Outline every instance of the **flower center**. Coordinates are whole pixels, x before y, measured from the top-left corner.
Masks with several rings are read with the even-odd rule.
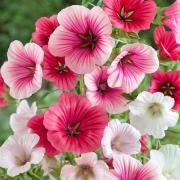
[[[111,142],[111,148],[117,151],[121,151],[122,146],[126,144],[125,142],[121,141],[120,137],[116,136]]]
[[[87,165],[80,165],[78,168],[78,170],[76,176],[76,177],[80,177],[84,180],[89,180],[87,179],[93,178],[93,180],[95,176],[93,170],[91,166]]]
[[[97,43],[98,39],[96,35],[95,36],[91,30],[88,30],[90,31],[86,34],[79,34],[80,39],[82,40],[82,44],[79,46],[82,48],[89,48],[93,50],[95,47]]]
[[[153,116],[158,116],[162,114],[162,105],[158,103],[153,103],[149,106],[149,110]]]
[[[24,152],[22,153],[17,156],[15,156],[15,162],[17,166],[22,166],[26,164],[28,161],[29,163],[31,156],[30,158],[30,154],[29,156],[26,152]]]
[[[121,59],[119,63],[121,67],[122,66],[129,64],[133,64],[133,61],[131,59],[129,54],[126,55]]]
[[[69,70],[67,66],[59,61],[58,62],[56,68],[55,66],[55,70],[56,70],[61,74],[65,72],[67,73]]]
[[[175,179],[172,174],[171,172],[167,172],[163,173],[163,174],[167,180],[175,180]]]
[[[120,13],[117,14],[119,18],[123,21],[127,22],[131,22],[134,21],[130,18],[134,13],[136,11],[131,10],[133,11],[127,11],[129,12],[126,11],[124,5],[121,9]]]
[[[76,123],[78,124],[75,124],[75,126],[71,126],[69,123],[66,130],[66,134],[71,137],[75,137],[79,135],[80,133],[79,129],[80,125],[80,123]]]
[[[101,94],[103,94],[109,91],[110,88],[109,87],[107,83],[107,81],[103,82],[99,81],[97,87],[98,85],[98,92]]]
[[[175,87],[169,82],[165,83],[165,84],[161,86],[161,91],[165,94],[163,95],[173,96],[173,91],[174,93]]]

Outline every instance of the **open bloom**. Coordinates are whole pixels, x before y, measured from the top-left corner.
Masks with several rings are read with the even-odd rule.
[[[105,127],[104,135],[101,142],[103,152],[104,156],[108,158],[112,158],[115,155],[124,153],[127,154],[131,155],[132,154],[138,154],[136,153],[140,152],[140,141],[139,141],[141,137],[140,133],[134,127],[129,124],[125,123],[122,123],[118,120],[111,120],[106,128]]]
[[[51,156],[53,156],[59,154],[59,153],[51,144],[47,137],[47,133],[48,131],[44,126],[43,122],[44,118],[44,114],[39,114],[31,118],[28,122],[27,127],[30,128],[30,132],[37,134],[40,138],[37,144],[36,143],[36,147],[41,147],[45,148],[46,152],[46,155]]]
[[[121,52],[112,63],[108,70],[109,77],[108,78],[108,85],[111,87],[121,87],[124,92],[129,93],[135,90],[140,84],[144,77],[146,73],[152,73],[156,71],[157,70],[159,66],[159,62],[156,51],[151,47],[147,45],[143,44],[139,44],[135,43],[136,44],[125,45],[121,48]]]
[[[32,33],[32,41],[41,46],[47,45],[49,40],[50,36],[59,25],[59,24],[57,20],[57,15],[54,15],[48,18],[49,17],[42,17],[36,21],[35,25],[36,27],[36,31]]]
[[[5,93],[5,83],[1,75],[1,72],[0,75],[0,108],[8,106],[7,105],[7,103],[4,97],[3,97]]]
[[[126,100],[122,95],[121,96],[122,92],[121,88],[112,88],[108,86],[107,82],[108,76],[107,71],[108,67],[106,66],[102,66],[104,67],[97,67],[94,71],[89,74],[87,74],[84,76],[85,82],[87,89],[86,95],[90,102],[94,105],[99,105],[105,109],[108,113],[111,113],[116,114],[127,110],[128,108],[127,106],[128,100]]]
[[[4,63],[1,69],[1,73],[3,78],[5,82],[10,88],[10,95],[15,98],[18,99],[28,98],[29,97],[36,92],[41,88],[42,80],[42,71],[41,64],[43,60],[44,53],[40,46],[37,45],[33,43],[29,43],[24,46],[21,42],[16,40],[11,43],[7,53],[8,59],[8,61]]]
[[[129,104],[130,114],[130,120],[131,124],[135,127],[143,134],[147,134],[151,135],[155,138],[162,138],[166,135],[165,134],[164,130],[168,130],[168,127],[172,127],[176,125],[177,122],[179,117],[178,113],[171,110],[173,108],[174,104],[174,99],[168,96],[164,96],[163,93],[157,92],[153,94],[149,92],[145,92],[140,93],[136,99],[137,100],[135,100]]]
[[[153,161],[149,161],[145,164],[143,165],[137,160],[128,155],[124,155],[119,155],[115,157],[114,156],[113,163],[114,171],[110,171],[106,173],[105,174],[105,180],[164,180],[163,176],[162,176],[160,168],[158,167],[158,163],[157,163]]]
[[[154,18],[156,14],[156,5],[154,1],[152,0],[147,0],[149,1],[143,0],[125,0],[127,1],[121,0],[103,0],[103,1],[105,5],[104,10],[109,17],[114,27],[119,28],[125,30],[123,31],[131,32],[148,29],[150,28],[150,25]]]
[[[165,95],[172,96],[170,97],[174,98],[175,102],[173,109],[178,110],[180,110],[180,71],[174,71],[166,72],[158,71],[152,75],[151,82],[151,87],[149,89],[150,92],[161,92]]]
[[[45,114],[44,119],[44,124],[48,132],[48,138],[52,145],[57,149],[62,152],[66,152],[85,153],[91,151],[97,150],[100,146],[101,138],[102,138],[104,129],[107,124],[108,119],[107,115],[103,109],[98,106],[92,106],[86,97],[75,94],[62,94],[60,98],[60,103],[51,106]]]
[[[17,108],[16,113],[13,113],[10,117],[10,125],[13,131],[16,132],[20,133],[27,132],[28,130],[27,124],[30,119],[34,116],[35,116],[37,109],[36,103],[35,102],[30,106],[29,106],[27,101],[26,100],[22,100],[24,101],[21,101]]]
[[[159,166],[162,170],[163,176],[164,174],[165,179],[170,180],[179,180],[180,178],[180,171],[179,173],[180,165],[180,150],[179,146],[175,145],[174,145],[166,144],[168,145],[164,145],[158,150],[151,150],[150,153],[150,158],[155,161],[157,161],[157,162]]]
[[[39,140],[39,137],[35,134],[17,134],[9,137],[5,142],[0,148],[0,167],[6,168],[7,169],[7,173],[8,175],[13,177],[25,172],[26,172],[31,168],[31,164],[38,164],[43,159],[44,153],[44,149],[42,148],[35,148],[35,146]]]
[[[59,89],[64,90],[69,90],[73,89],[76,85],[78,80],[78,74],[74,73],[73,71],[69,69],[65,63],[65,57],[56,57],[52,55],[49,51],[47,46],[46,46],[42,49],[44,49],[45,57],[44,56],[43,67],[43,78],[54,83]]]
[[[112,26],[108,17],[103,11],[100,7],[95,7],[90,10],[85,7],[76,5],[65,8],[58,14],[58,20],[61,25],[57,28],[51,36],[49,42],[49,49],[52,54],[59,57],[65,57],[65,64],[72,70],[77,73],[81,74],[85,73],[89,73],[95,69],[95,65],[103,65],[108,59],[111,53],[112,49],[114,45],[114,40],[111,36],[112,30]]]
[[[81,153],[81,157],[76,158],[76,160],[75,160],[77,164],[76,166],[69,165],[65,165],[62,169],[61,174],[61,179],[64,180],[81,180],[85,179],[94,180],[103,180],[104,178],[104,172],[108,171],[108,168],[104,161],[99,160],[97,159],[97,155],[93,152],[88,152],[90,153],[82,154]]]
[[[180,58],[180,44],[177,44],[173,32],[167,31],[166,32],[163,26],[160,26],[156,28],[154,32],[154,38],[155,42],[159,48],[160,50],[160,54],[163,59],[170,58],[172,60],[179,60]]]

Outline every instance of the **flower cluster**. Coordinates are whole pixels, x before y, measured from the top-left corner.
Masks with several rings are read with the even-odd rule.
[[[180,146],[166,143],[167,132],[172,130],[178,124],[180,105],[180,72],[179,68],[180,54],[180,1],[176,0],[170,7],[161,8],[161,14],[156,12],[158,8],[154,0],[100,0],[97,4],[85,3],[85,5],[74,5],[61,10],[58,14],[50,17],[41,17],[35,24],[35,30],[32,34],[32,42],[23,45],[19,40],[11,42],[7,54],[7,61],[1,66],[0,87],[0,107],[10,106],[12,102],[17,104],[16,112],[10,115],[10,124],[13,134],[0,146],[0,166],[7,176],[34,177],[41,179],[45,176],[57,179],[70,180],[180,180]],[[49,102],[48,107],[41,108],[43,97],[38,98],[40,91],[44,97],[58,91],[56,102]],[[140,32],[148,30],[153,29],[155,47],[144,40]],[[40,174],[36,174],[38,167],[44,172]],[[34,167],[36,171],[32,173]],[[150,26],[154,24],[155,28]]]

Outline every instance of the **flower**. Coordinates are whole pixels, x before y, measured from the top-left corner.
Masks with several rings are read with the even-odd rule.
[[[103,11],[100,7],[94,7],[90,10],[85,7],[76,5],[65,8],[58,14],[58,20],[61,24],[53,33],[50,38],[48,47],[50,51],[54,56],[63,57],[65,56],[65,64],[73,71],[79,74],[89,73],[95,69],[95,65],[103,65],[107,61],[110,56],[113,46],[114,48],[115,41],[111,36],[112,30],[112,26],[108,17]]]
[[[165,134],[164,130],[168,130],[168,127],[172,127],[176,125],[177,122],[179,117],[178,113],[171,110],[174,105],[174,99],[168,96],[164,96],[163,93],[158,92],[154,93],[152,93],[144,91],[144,92],[140,93],[134,101],[129,104],[130,116],[130,123],[142,133],[140,134],[147,134],[151,135],[155,138],[162,138],[166,135]]]
[[[61,152],[65,152],[84,153],[91,151],[97,150],[100,146],[101,138],[102,138],[104,129],[107,124],[108,119],[107,115],[103,109],[98,106],[92,107],[86,97],[75,94],[62,94],[60,98],[60,103],[51,106],[45,114],[44,119],[44,124],[46,129],[48,129],[48,138],[51,143],[55,148]]]
[[[151,88],[150,86],[149,91],[153,93],[154,92],[161,92],[165,95],[172,96],[170,97],[174,98],[175,102],[173,109],[178,110],[180,110],[180,71],[175,71],[165,72],[159,71],[155,73],[154,73],[151,78]]]
[[[154,38],[155,42],[159,48],[160,50],[160,54],[163,60],[164,59],[169,58],[174,61],[180,59],[180,45],[176,43],[175,37],[173,33],[174,32],[166,31],[165,30],[163,26],[159,26],[155,29],[154,34]]]
[[[22,99],[30,97],[30,96],[36,92],[41,88],[42,80],[42,73],[41,62],[42,64],[44,54],[42,49],[37,45],[33,43],[29,43],[24,46],[21,42],[16,40],[11,43],[7,53],[8,59],[8,61],[4,63],[1,69],[1,73],[3,78],[5,82],[10,88],[10,95],[15,98],[18,99]]]
[[[151,47],[147,45],[135,43],[136,44],[125,45],[121,48],[121,52],[112,63],[108,70],[109,77],[108,78],[108,85],[111,87],[121,87],[124,92],[129,93],[133,91],[139,86],[145,75],[145,73],[152,73],[156,71],[157,70],[159,66],[159,62],[156,51]]]
[[[4,97],[5,92],[6,94],[5,87],[5,83],[1,75],[1,72],[0,74],[0,108],[6,107],[7,105],[6,99]]]
[[[107,82],[108,76],[107,71],[108,67],[106,66],[102,66],[104,67],[97,67],[94,71],[89,74],[87,74],[84,76],[85,84],[87,88],[86,95],[90,102],[94,105],[99,105],[105,109],[108,113],[116,114],[127,110],[128,108],[127,106],[128,100],[125,99],[121,94],[122,94],[122,90],[119,88],[112,88],[108,86]]]
[[[152,22],[156,14],[156,5],[154,1],[152,0],[147,0],[149,1],[143,0],[125,0],[127,1],[121,0],[103,0],[103,1],[105,5],[104,10],[109,17],[114,27],[119,28],[123,30],[128,32],[132,32],[136,31],[149,29]]]
[[[0,167],[2,167],[7,169],[7,173],[8,175],[13,177],[25,172],[26,172],[31,168],[31,164],[37,164],[43,159],[44,153],[44,149],[42,148],[34,148],[38,141],[39,141],[39,137],[35,134],[16,134],[11,136],[10,136],[0,148]]]
[[[137,160],[128,155],[122,154],[124,155],[121,155],[114,157],[113,162],[114,172],[110,171],[106,173],[105,174],[105,179],[110,180],[164,180],[162,175],[161,172],[160,168],[159,168],[157,163],[153,161],[149,161],[145,164],[143,165]]]
[[[29,130],[33,133],[37,134],[40,138],[37,144],[36,143],[36,147],[41,147],[45,148],[46,152],[46,155],[51,156],[53,156],[59,154],[59,150],[58,152],[51,144],[47,137],[47,133],[48,131],[44,126],[43,122],[44,118],[44,114],[39,114],[31,118],[28,122],[27,127],[31,129]]]
[[[59,25],[58,21],[57,20],[57,15],[54,15],[48,18],[49,17],[42,17],[36,21],[35,25],[36,27],[36,31],[32,33],[32,41],[39,45],[43,47],[44,45],[48,45],[48,43],[50,36]]]
[[[75,73],[68,68],[65,63],[65,58],[63,57],[56,57],[51,54],[48,49],[48,46],[43,47],[45,54],[43,65],[43,71],[44,79],[45,79],[54,83],[59,89],[64,90],[69,90],[73,89],[76,85],[78,80],[78,74]]]
[[[159,166],[162,170],[163,176],[164,174],[165,179],[170,180],[179,180],[180,178],[180,171],[179,173],[180,165],[180,149],[178,145],[174,145],[168,144],[167,145],[163,145],[159,150],[151,150],[150,153],[150,158],[155,161],[157,161],[157,162]]]
[[[140,152],[140,143],[139,141],[141,137],[140,133],[133,127],[129,124],[125,123],[122,123],[118,120],[112,120],[107,124],[109,125],[105,128],[104,135],[101,142],[103,152],[104,156],[108,158],[112,158],[115,155],[124,153],[127,154],[131,155],[132,154],[138,154],[136,153]]]
[[[37,107],[35,102],[33,103],[32,103],[31,107],[29,106],[27,101],[26,100],[22,100],[18,106],[15,114],[14,112],[10,117],[10,125],[13,131],[17,133],[21,133],[29,131],[28,130],[27,124],[30,119],[34,116],[36,115]]]
[[[144,154],[148,152],[149,152],[149,148],[147,144],[147,143],[149,139],[149,135],[147,134],[143,134],[145,135],[142,135],[140,140],[141,146],[141,153]]]
[[[64,180],[79,180],[83,179],[100,180],[104,179],[104,172],[109,170],[106,164],[102,161],[97,159],[97,155],[93,152],[88,152],[90,153],[82,154],[81,153],[81,157],[76,158],[76,161],[77,165],[75,166],[70,165],[66,165],[62,168],[61,175],[61,179]]]

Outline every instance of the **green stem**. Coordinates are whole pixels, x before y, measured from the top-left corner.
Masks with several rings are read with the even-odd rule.
[[[84,83],[84,79],[83,75],[80,75],[80,82],[79,80],[80,84],[80,91],[81,95],[84,95],[85,91]]]
[[[43,96],[39,98],[39,102],[40,101],[44,100],[47,96],[59,90],[60,89],[56,89],[51,91],[46,92]]]
[[[175,134],[180,134],[180,132],[173,130],[169,129],[168,131]]]
[[[41,177],[37,176],[37,175],[30,171],[28,173],[31,177],[35,177],[37,179],[41,180]]]

